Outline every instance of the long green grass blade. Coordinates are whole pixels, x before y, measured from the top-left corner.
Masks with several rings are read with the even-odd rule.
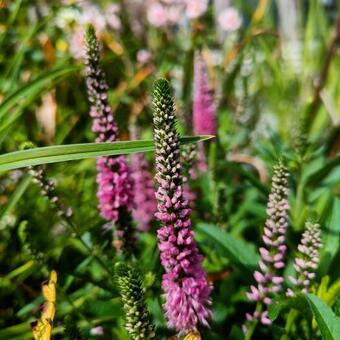
[[[16,204],[20,199],[28,187],[31,180],[29,176],[24,176],[26,177],[23,177],[20,183],[16,188],[14,192],[11,196],[8,202],[0,211],[0,220],[14,208]]]
[[[13,109],[19,106],[22,111],[23,103],[31,102],[33,97],[38,97],[41,93],[41,91],[53,81],[72,72],[79,69],[79,66],[71,66],[69,67],[59,67],[47,72],[40,76],[36,79],[23,86],[7,97],[0,105],[0,131],[2,128],[3,122],[6,121],[6,117],[8,114],[13,115]]]
[[[0,156],[0,171],[11,170],[24,167],[52,163],[68,161],[101,156],[109,156],[136,153],[137,152],[154,151],[154,144],[152,140],[137,140],[135,141],[121,141],[110,143],[90,143],[63,145],[35,148],[27,150],[13,152],[1,155]],[[182,145],[194,143],[212,138],[214,136],[190,136],[188,137],[181,137],[181,143]]]

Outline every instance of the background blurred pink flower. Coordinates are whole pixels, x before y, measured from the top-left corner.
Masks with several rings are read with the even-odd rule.
[[[228,7],[219,14],[218,18],[218,22],[222,30],[229,32],[233,32],[240,28],[241,24],[242,24],[242,20],[239,13],[236,9],[232,7]]]
[[[183,10],[182,6],[178,5],[173,5],[175,6],[169,6],[167,9],[168,24],[177,24],[180,20],[183,14]]]
[[[71,34],[69,37],[69,48],[70,52],[73,56],[73,57],[77,59],[84,58],[85,54],[84,47],[84,40],[83,35],[84,37],[84,32],[82,28],[81,27],[77,27]]]
[[[105,28],[106,27],[106,23],[105,18],[100,10],[97,6],[90,4],[86,2],[79,7],[82,9],[82,14],[80,22],[81,25],[92,24],[97,32],[102,32]]]
[[[152,58],[152,56],[151,52],[145,49],[142,49],[137,52],[136,59],[138,63],[144,65],[150,62]]]
[[[119,17],[120,6],[117,4],[110,4],[106,9],[105,14],[105,18],[107,23],[109,27],[115,30],[120,30],[121,28],[121,21]]]
[[[102,326],[96,326],[98,327],[91,328],[90,333],[92,335],[96,336],[100,336],[104,335],[104,330]]]
[[[208,1],[206,0],[186,0],[186,16],[191,19],[197,18],[201,16],[207,11],[208,5]]]
[[[147,11],[147,18],[150,24],[156,27],[160,27],[166,25],[168,21],[168,15],[167,11],[165,7],[159,3],[151,3]]]

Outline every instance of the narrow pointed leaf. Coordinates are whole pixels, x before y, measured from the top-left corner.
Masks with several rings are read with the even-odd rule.
[[[229,233],[212,224],[199,224],[197,227],[198,231],[202,232],[215,242],[220,245],[225,252],[226,257],[230,259],[232,263],[236,264],[240,264],[250,269],[254,269],[257,265],[259,259],[259,255],[255,252],[254,248],[245,242],[240,239],[236,238]]]
[[[309,305],[315,319],[317,323],[323,339],[326,340],[340,340],[340,318],[335,315],[335,314],[329,306],[314,295],[312,294],[306,294],[306,299]]]
[[[63,145],[52,146],[29,149],[29,150],[18,151],[0,155],[0,171],[11,170],[24,167],[52,163],[76,160],[95,157],[128,154],[139,152],[154,151],[154,142],[151,140],[137,140],[135,141],[121,141],[110,143],[90,143]],[[181,145],[199,142],[212,138],[212,136],[190,136],[188,137],[181,137]]]
[[[26,105],[31,103],[33,98],[40,96],[42,90],[48,87],[52,82],[59,78],[66,75],[79,69],[79,66],[73,66],[67,67],[63,66],[63,67],[56,68],[41,75],[37,78],[24,85],[4,99],[0,105],[0,131],[7,127],[9,123],[13,123],[12,117],[18,118],[22,112],[23,109]]]

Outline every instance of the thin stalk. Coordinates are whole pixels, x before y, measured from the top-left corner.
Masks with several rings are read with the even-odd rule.
[[[256,326],[257,328],[258,321],[257,319],[253,319],[251,323],[249,325],[247,332],[245,336],[245,340],[251,340],[252,337],[254,332],[255,332]],[[263,307],[262,302],[258,301],[257,303],[255,312],[257,312],[260,314],[261,314]]]
[[[285,334],[281,336],[281,340],[289,340],[289,334],[292,329],[292,325],[293,326],[298,315],[298,311],[294,309],[290,309],[290,310],[287,317],[285,327]]]
[[[98,255],[94,254],[94,250],[84,242],[79,233],[77,228],[73,222],[70,218],[65,216],[66,217],[63,217],[64,220],[70,228],[77,238],[88,252],[90,256],[94,258],[103,269],[108,273],[110,277],[112,276],[112,272],[109,268],[105,263]]]

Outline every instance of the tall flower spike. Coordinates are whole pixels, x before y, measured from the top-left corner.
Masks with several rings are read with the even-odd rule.
[[[193,128],[196,135],[216,135],[216,109],[214,99],[212,95],[209,87],[209,83],[207,67],[203,58],[200,54],[197,54],[195,58],[194,67],[193,99]]]
[[[154,326],[152,325],[150,316],[145,303],[143,283],[141,276],[138,271],[129,267],[123,263],[117,263],[115,266],[115,274],[121,297],[126,318],[125,327],[132,339],[141,340],[153,339],[155,336]]]
[[[42,292],[45,299],[42,310],[41,318],[36,321],[31,323],[32,330],[33,336],[35,340],[48,340],[51,338],[53,321],[54,319],[56,303],[56,290],[57,274],[54,270],[50,274],[50,279],[42,284]]]
[[[156,195],[158,202],[158,210],[156,216],[163,226],[158,230],[159,246],[161,262],[166,272],[163,276],[162,287],[165,293],[166,301],[164,307],[169,327],[181,332],[195,330],[199,324],[206,326],[211,315],[210,307],[211,303],[210,298],[211,287],[208,282],[206,273],[201,265],[203,257],[199,252],[194,239],[194,233],[191,229],[190,209],[187,202],[183,197],[183,181],[181,173],[179,136],[176,130],[176,119],[170,86],[167,80],[160,79],[155,82],[153,94],[154,118],[154,134],[155,148],[156,180],[158,184]]]
[[[256,310],[253,315],[247,314],[246,316],[249,323],[255,319],[260,319],[261,323],[265,325],[271,324],[266,308],[263,308],[263,304],[266,305],[270,304],[273,295],[282,289],[281,284],[284,280],[281,273],[285,265],[284,260],[284,256],[287,248],[285,242],[285,236],[288,225],[288,215],[289,211],[288,194],[288,170],[281,160],[275,165],[272,180],[272,186],[267,207],[267,213],[268,217],[266,221],[262,238],[265,245],[259,249],[261,257],[259,264],[260,270],[254,272],[254,277],[257,282],[257,287],[253,286],[250,287],[251,291],[247,293],[248,299],[252,301],[258,301],[261,310]]]
[[[131,215],[133,204],[133,182],[130,169],[124,156],[116,157],[101,157],[97,159],[97,176],[98,190],[97,194],[101,216],[106,220],[115,224],[116,248],[131,249],[134,247],[134,239],[132,230]],[[94,29],[91,25],[88,25],[85,33],[86,51],[86,82],[89,100],[91,104],[90,115],[93,119],[92,131],[97,135],[96,142],[112,142],[117,140],[118,133],[118,129],[115,123],[113,113],[108,101],[108,86],[106,82],[104,73],[100,67],[99,46]]]
[[[297,275],[295,277],[290,275],[289,279],[293,284],[297,288],[293,289],[296,291],[300,291],[303,293],[307,293],[310,286],[312,280],[315,278],[316,274],[315,273],[318,266],[319,260],[319,251],[322,245],[321,238],[321,234],[320,225],[311,221],[307,221],[305,225],[305,231],[302,236],[300,244],[298,246],[298,254],[294,262],[294,267],[296,271]],[[295,294],[292,289],[287,289],[287,296],[292,296]]]
[[[133,216],[135,221],[137,221],[137,228],[142,231],[146,232],[150,230],[151,224],[154,218],[154,215],[157,209],[155,195],[154,196],[155,188],[154,181],[151,174],[148,162],[145,157],[144,153],[136,153],[131,155],[131,160],[132,176],[135,184],[134,187],[135,207],[133,211]],[[135,126],[132,126],[130,132],[132,139],[138,139],[138,134]]]

